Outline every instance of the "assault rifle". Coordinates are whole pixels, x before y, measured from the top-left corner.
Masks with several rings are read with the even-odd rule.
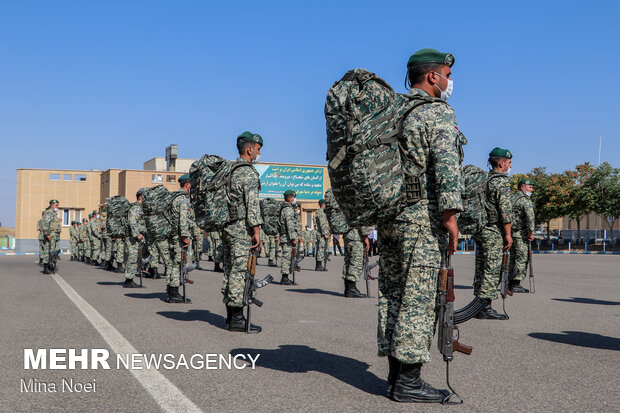
[[[195,282],[189,278],[187,274],[197,268],[197,263],[192,263],[194,264],[188,266],[186,265],[187,247],[183,246],[181,250],[180,275],[180,285],[182,285],[182,294],[184,303],[191,302],[186,297],[186,283],[192,284]]]
[[[144,250],[146,247],[145,239],[143,236],[143,240],[139,241],[138,248],[138,271],[140,279],[140,287],[143,287],[143,277],[144,267],[150,262],[151,258],[150,256],[146,258],[143,258],[144,254]]]
[[[371,270],[380,264],[378,259],[370,265],[369,262],[368,252],[364,250],[363,271],[363,275],[365,280],[367,293],[366,296],[368,298],[373,298],[369,292],[369,280],[375,280],[378,278],[371,276]]]
[[[502,262],[500,282],[497,289],[500,294],[502,298],[503,311],[507,318],[509,318],[506,312],[505,307],[505,300],[507,296],[512,296],[513,292],[509,289],[510,277],[509,272],[510,258],[510,254],[508,250],[503,252]]]
[[[255,297],[256,290],[269,284],[274,278],[269,274],[261,280],[256,281],[254,278],[256,270],[256,265],[258,254],[258,249],[249,251],[248,263],[245,280],[243,300],[244,305],[247,306],[246,329],[246,333],[251,333],[251,309],[252,303],[262,308],[263,302]]]
[[[531,243],[532,242],[528,243],[528,253],[529,273],[529,283],[530,291],[531,293],[535,293],[535,289],[534,274],[533,269],[532,252],[532,248]]]
[[[48,241],[50,245],[48,256],[48,267],[51,274],[57,273],[56,272],[56,266],[60,251],[61,250],[57,249],[52,250],[51,245],[52,241],[50,240]]]
[[[301,261],[305,258],[303,254],[299,254],[298,251],[298,245],[294,245],[292,250],[290,273],[292,275],[292,279],[293,285],[297,285],[296,281],[295,280],[295,272],[301,271],[299,270],[301,269],[296,269]]]
[[[462,398],[453,390],[449,381],[449,362],[453,360],[453,355],[455,351],[470,355],[472,351],[472,347],[459,343],[459,333],[458,328],[455,323],[454,310],[454,271],[450,263],[450,255],[445,251],[442,260],[442,265],[440,271],[438,287],[438,304],[439,308],[438,329],[438,348],[446,364],[446,379],[447,385],[451,393],[446,397],[442,403],[448,403],[452,395],[456,395],[460,400],[459,404],[463,402]]]
[[[324,271],[327,271],[326,265],[329,260],[329,236],[327,240],[323,235],[319,235],[325,240],[324,254],[323,265]]]

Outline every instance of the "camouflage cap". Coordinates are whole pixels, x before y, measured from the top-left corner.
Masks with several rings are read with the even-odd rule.
[[[190,179],[190,175],[188,174],[184,174],[178,178],[178,182],[182,185],[184,185]]]
[[[82,222],[87,222],[87,218],[83,218]]]
[[[319,205],[325,204],[325,200],[324,199],[320,199],[318,202]]]
[[[519,180],[518,185],[533,185],[532,181],[531,180],[526,178],[523,178]]]
[[[88,214],[88,217],[91,218],[92,218],[93,214]]]
[[[93,210],[92,215],[95,215],[99,212],[97,210]]]
[[[291,196],[296,196],[296,195],[295,191],[291,190],[286,190],[284,193],[284,197]]]
[[[408,60],[407,67],[417,64],[428,63],[435,63],[449,65],[447,66],[452,67],[455,61],[454,56],[449,53],[442,53],[435,49],[427,48],[426,49],[422,49],[413,54]]]
[[[238,140],[244,140],[249,141],[255,143],[259,143],[262,147],[263,145],[263,139],[260,135],[252,133],[253,132],[246,131],[237,137]]]
[[[512,158],[512,154],[508,149],[498,148],[500,147],[495,147],[489,154],[490,157],[495,156],[510,159]]]
[[[59,201],[55,199],[53,199],[49,201],[50,206],[51,205],[55,203],[59,203]]]

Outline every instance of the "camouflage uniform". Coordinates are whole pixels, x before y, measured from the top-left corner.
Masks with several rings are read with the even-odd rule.
[[[222,263],[223,259],[223,253],[222,238],[220,232],[216,231],[211,232],[209,237],[211,245],[210,250],[210,255],[212,256],[215,263]]]
[[[43,235],[43,247],[42,256],[44,264],[49,264],[50,252],[57,251],[57,243],[61,229],[61,227],[56,214],[50,207],[45,212],[41,228],[41,232]],[[51,240],[46,237],[50,235]]]
[[[78,255],[78,231],[76,226],[73,222],[70,229],[70,235],[71,253],[71,257],[72,259],[76,259]]]
[[[113,242],[107,227],[107,217],[105,218],[102,217],[101,221],[102,235],[102,248],[103,252],[102,257],[102,261],[109,262],[112,258],[112,254]]]
[[[190,209],[188,212],[188,221],[191,237],[191,246],[188,257],[193,261],[199,263],[202,252],[203,240],[202,230],[197,226],[195,219],[195,214],[194,210],[190,205]]]
[[[430,346],[434,331],[437,280],[441,259],[441,250],[446,249],[448,237],[443,227],[442,213],[446,210],[462,210],[461,190],[462,182],[460,167],[463,159],[462,146],[467,141],[457,127],[454,112],[447,104],[438,102],[423,105],[410,114],[405,121],[403,149],[415,163],[406,159],[404,164],[410,173],[422,171],[420,179],[424,193],[421,200],[404,208],[394,219],[379,223],[378,233],[380,253],[378,331],[378,353],[381,357],[391,355],[404,364],[425,363],[431,361]],[[428,96],[426,92],[413,88],[409,94]]]
[[[83,221],[83,222],[80,228],[80,241],[81,241],[83,245],[82,246],[84,251],[83,254],[84,258],[89,259],[90,259],[91,255],[91,250],[89,232],[89,228],[88,221]]]
[[[345,255],[343,268],[342,279],[358,283],[363,272],[364,248],[363,239],[369,231],[365,228],[362,230],[353,228],[343,236],[344,240]]]
[[[127,247],[127,261],[125,265],[125,278],[132,280],[139,270],[138,261],[138,256],[139,242],[137,238],[141,233],[144,237],[146,234],[146,229],[143,210],[141,202],[135,202],[130,206],[127,219],[129,232],[128,236],[126,237]]]
[[[328,242],[330,234],[326,215],[323,209],[319,208],[315,213],[315,219],[316,237],[313,249],[314,254],[316,261],[322,263],[324,259],[325,247]],[[326,240],[325,235],[329,236]]]
[[[236,168],[230,178],[230,188],[229,197],[237,203],[230,206],[235,209],[229,223],[222,229],[223,261],[224,269],[222,289],[223,301],[228,307],[243,307],[243,297],[249,252],[252,244],[253,227],[263,225],[259,202],[260,179],[257,170],[246,160],[240,157],[235,162],[244,163],[250,165]]]
[[[43,222],[44,224],[43,215],[42,218],[38,221],[37,226],[37,231],[39,232],[38,236],[39,244],[39,256],[40,260],[42,260],[43,254],[43,250],[44,236],[42,230]]]
[[[528,248],[530,241],[526,238],[529,233],[533,233],[535,228],[535,217],[534,206],[529,197],[519,189],[513,197],[512,201],[513,213],[511,228],[513,243],[510,253],[510,260],[511,258],[510,269],[511,277],[516,281],[521,281],[525,278],[528,259]]]
[[[100,229],[99,222],[94,216],[89,223],[89,232],[91,244],[91,259],[96,262],[99,258],[101,249],[101,234]]]
[[[148,254],[151,258],[148,265],[148,269],[158,269],[160,259],[160,255],[158,245],[157,247],[157,242],[148,238],[148,235],[146,235],[147,239],[147,244]]]
[[[297,221],[293,207],[287,202],[283,202],[280,212],[280,231],[279,238],[282,249],[281,268],[281,274],[283,277],[290,275],[291,259],[292,261],[293,240],[298,240],[299,232],[298,221]]]
[[[270,236],[266,236],[266,252],[267,256],[270,261],[275,261],[276,257],[277,249],[276,236],[274,236],[268,235]]]
[[[188,194],[181,189],[172,194],[175,196],[170,208],[170,220],[172,224],[172,236],[168,239],[169,247],[169,264],[171,267],[166,266],[166,284],[171,287],[178,287],[180,284],[181,245],[181,238],[184,237],[191,241],[190,222],[190,214],[191,208]],[[171,268],[170,272],[167,268]]]
[[[304,240],[302,236],[301,215],[295,212],[295,217],[297,228],[298,238],[298,242],[297,244],[298,248],[297,252],[302,255],[304,255],[306,250],[306,246]]]
[[[487,211],[489,219],[487,225],[473,237],[477,244],[475,260],[474,295],[481,298],[493,300],[498,297],[497,287],[500,281],[503,252],[503,224],[511,223],[512,211],[510,184],[510,178],[491,169],[488,176],[486,196],[489,207]]]

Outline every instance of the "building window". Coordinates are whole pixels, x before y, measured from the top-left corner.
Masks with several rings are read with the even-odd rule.
[[[163,175],[159,174],[152,174],[152,182],[155,183],[162,183],[163,181]]]
[[[74,175],[74,181],[77,182],[85,182],[86,180],[86,175],[76,175],[78,174]]]
[[[70,174],[63,174],[63,181],[71,181],[72,179],[72,175]]]
[[[81,222],[81,210],[74,210],[74,220],[78,222]]]
[[[54,181],[60,181],[60,174],[49,174],[49,180]]]
[[[314,229],[313,212],[311,211],[306,211],[306,227],[307,225],[310,229]]]
[[[66,227],[66,226],[70,226],[70,210],[68,209],[63,209],[62,221],[62,225]]]
[[[176,176],[174,175],[167,175],[166,180],[168,183],[175,182],[176,182]]]

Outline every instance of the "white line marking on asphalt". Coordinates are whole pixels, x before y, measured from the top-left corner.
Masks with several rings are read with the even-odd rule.
[[[202,412],[199,408],[188,398],[170,381],[158,371],[154,369],[134,370],[129,370],[138,381],[148,392],[164,412]],[[61,277],[56,274],[51,276],[68,297],[78,308],[93,326],[101,335],[115,353],[122,355],[139,353],[131,343],[85,300]]]

